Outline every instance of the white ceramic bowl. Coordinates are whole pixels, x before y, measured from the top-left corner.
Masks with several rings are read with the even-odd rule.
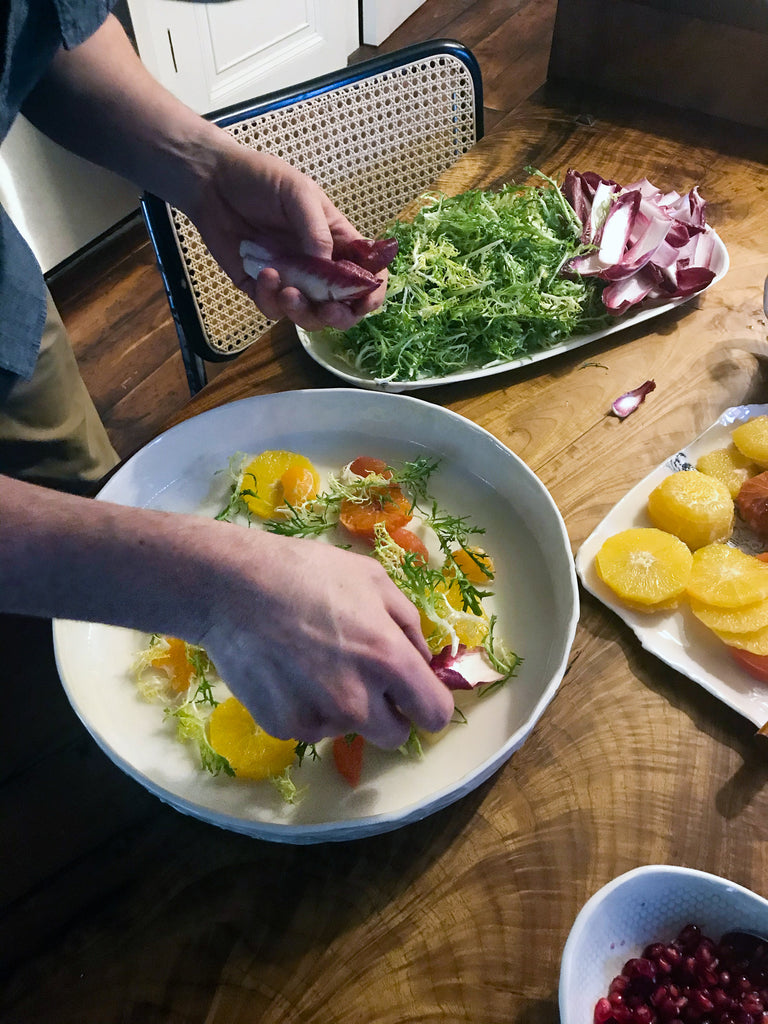
[[[298,780],[307,793],[297,804],[285,804],[271,785],[238,783],[201,772],[189,750],[175,740],[158,707],[139,698],[130,668],[147,637],[99,624],[57,621],[53,627],[58,667],[69,700],[94,738],[118,766],[169,804],[219,826],[279,842],[309,843],[356,838],[390,830],[420,819],[468,794],[497,770],[523,744],[554,695],[565,670],[578,619],[578,592],[570,545],[562,518],[546,488],[520,459],[485,430],[453,412],[415,398],[351,389],[288,392],[250,398],[205,412],[167,431],[126,462],[102,490],[99,498],[128,505],[213,516],[227,501],[227,465],[232,454],[283,448],[307,454],[322,473],[342,466],[359,454],[372,454],[393,462],[424,456],[440,461],[431,492],[442,507],[485,528],[484,546],[498,558],[492,610],[498,614],[499,633],[525,659],[516,678],[496,693],[476,703],[466,721],[428,749],[422,760],[371,750],[360,785],[351,790],[334,769],[332,756],[304,762]]]
[[[639,956],[646,945],[653,941],[672,940],[687,923],[695,923],[716,942],[726,931],[739,930],[768,935],[768,901],[755,893],[722,877],[678,866],[652,865],[635,869],[616,878],[591,897],[577,916],[564,948],[561,965],[559,996],[561,1024],[592,1024],[594,1008],[598,999],[607,994],[609,984],[630,957]]]

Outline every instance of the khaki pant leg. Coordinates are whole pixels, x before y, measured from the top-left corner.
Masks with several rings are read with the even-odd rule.
[[[0,369],[0,472],[31,482],[82,493],[94,492],[97,484],[119,461],[82,380],[64,325],[49,294],[47,316],[39,356],[32,379],[25,381]]]

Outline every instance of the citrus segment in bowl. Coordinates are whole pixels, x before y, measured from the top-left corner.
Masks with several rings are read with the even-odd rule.
[[[278,775],[293,763],[296,757],[296,741],[279,739],[269,735],[257,724],[245,706],[234,697],[230,697],[215,707],[209,721],[209,738],[211,745],[216,752],[227,759],[236,776],[254,780],[260,780]]]
[[[240,490],[240,497],[251,512],[263,519],[268,519],[274,516],[276,509],[285,504],[286,496],[284,491],[283,478],[287,483],[287,488],[297,487],[299,479],[307,480],[306,472],[311,478],[315,493],[320,484],[319,476],[309,459],[300,454],[285,450],[268,450],[261,453],[249,462],[243,472]],[[292,504],[296,504],[296,493],[294,489]]]

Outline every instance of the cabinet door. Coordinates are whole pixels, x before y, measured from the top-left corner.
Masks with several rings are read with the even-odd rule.
[[[232,0],[210,3],[192,3],[185,0],[127,0],[139,55],[152,74],[193,109],[203,113],[258,97],[273,90],[297,83],[346,65],[349,54],[359,45],[358,0],[281,0],[267,4],[261,0]]]

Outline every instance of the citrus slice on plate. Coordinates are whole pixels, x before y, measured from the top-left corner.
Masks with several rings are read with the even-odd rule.
[[[746,651],[754,655],[763,656],[768,655],[768,626],[761,629],[746,633],[736,633],[723,630],[712,630],[720,639],[731,648]]]
[[[737,449],[750,460],[758,464],[762,468],[768,468],[768,415],[761,415],[751,419],[735,428],[732,433],[732,440]]]
[[[215,706],[208,723],[210,744],[216,752],[227,759],[236,776],[256,780],[264,779],[278,775],[293,763],[296,757],[296,741],[278,739],[265,732],[255,721],[245,706],[233,696]]]
[[[670,533],[654,528],[631,528],[609,537],[602,545],[595,558],[595,565],[598,576],[624,601],[648,611],[663,607],[673,607],[677,598],[685,591],[691,569],[692,557],[690,550],[681,540]]]
[[[723,608],[702,602],[695,598],[690,598],[690,606],[693,613],[704,625],[713,630],[719,630],[731,633],[750,633],[768,626],[768,599],[763,600],[733,608]]]
[[[694,553],[691,573],[687,588],[689,596],[707,605],[733,609],[756,603],[768,598],[768,563],[726,544],[712,544],[699,549]]]
[[[648,500],[648,513],[655,526],[680,538],[693,550],[718,541],[725,541],[731,536],[734,518],[734,504],[728,487],[718,479],[696,470],[687,470],[670,474],[650,494]]]
[[[714,450],[701,456],[696,463],[697,470],[722,482],[728,489],[731,497],[735,499],[745,481],[758,472],[760,468],[750,459],[739,451],[734,444],[727,447]]]

